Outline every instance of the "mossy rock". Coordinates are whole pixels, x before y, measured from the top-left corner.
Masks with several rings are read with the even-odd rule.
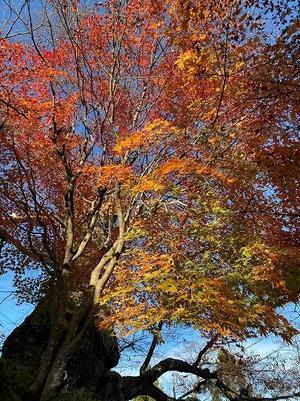
[[[15,363],[9,360],[4,359],[0,359],[0,401],[22,401],[22,395],[26,393],[30,385],[33,381],[34,375],[34,370]],[[54,401],[101,401],[91,392],[84,389],[72,389],[63,391],[52,400]]]
[[[2,358],[0,361],[0,378],[1,382],[0,387],[0,397],[1,401],[21,401],[21,395],[25,393],[28,389],[33,380],[33,376],[34,372],[28,367],[21,365],[9,360]]]
[[[112,368],[117,365],[119,358],[118,344],[116,338],[109,333],[99,331],[93,324],[75,353],[70,359],[65,369],[67,371],[69,388],[84,388],[93,392],[97,385],[98,378],[104,375]],[[16,364],[27,366],[27,363],[36,372],[32,375],[35,377],[41,362],[41,357],[46,349],[50,330],[50,320],[45,305],[42,301],[29,316],[8,336],[3,345],[2,355],[4,359],[9,360]],[[66,333],[62,333],[62,338],[65,334]]]

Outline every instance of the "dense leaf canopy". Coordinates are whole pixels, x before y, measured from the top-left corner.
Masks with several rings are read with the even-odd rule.
[[[106,323],[118,321],[137,329],[150,326],[158,320],[192,323],[203,330],[240,335],[271,331],[288,335],[292,333],[275,308],[297,299],[299,289],[297,223],[299,149],[296,135],[299,100],[296,31],[292,8],[280,14],[280,9],[275,7],[278,21],[278,35],[272,38],[263,17],[272,16],[273,3],[250,5],[228,2],[218,6],[211,2],[150,2],[146,5],[138,1],[120,2],[100,3],[96,9],[79,12],[75,3],[52,3],[61,20],[49,15],[46,38],[37,40],[32,34],[32,45],[3,38],[1,45],[1,237],[7,242],[4,264],[17,255],[19,262],[8,266],[16,271],[16,282],[24,298],[39,296],[42,282],[55,274],[65,262],[71,265],[72,286],[77,289],[84,289],[94,268],[122,237],[123,243],[118,265],[101,301],[113,305],[113,312]],[[42,277],[21,279],[26,268],[42,271]],[[281,17],[290,22],[285,29]]]

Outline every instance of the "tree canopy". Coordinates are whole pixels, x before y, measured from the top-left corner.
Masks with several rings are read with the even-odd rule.
[[[25,1],[13,24],[3,28],[0,43],[0,206],[1,270],[13,270],[20,300],[37,302],[44,297],[48,297],[52,329],[39,374],[31,392],[44,401],[53,393],[65,364],[94,321],[99,328],[131,333],[140,330],[156,331],[161,325],[190,325],[210,339],[218,338],[242,340],[260,335],[275,334],[290,342],[296,331],[279,309],[299,298],[299,136],[299,60],[297,4],[291,1],[170,1],[111,0],[100,2],[91,7],[83,2],[53,0],[39,5],[41,25],[35,23],[37,9]],[[151,384],[170,369],[196,374],[208,380],[214,373],[169,360],[143,373]],[[236,399],[224,383],[218,380],[216,384],[227,398]],[[72,313],[66,335],[61,329],[71,307]],[[14,28],[20,24],[26,27],[25,39]]]

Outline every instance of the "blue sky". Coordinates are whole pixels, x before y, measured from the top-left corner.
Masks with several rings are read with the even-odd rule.
[[[0,276],[0,334],[2,333],[6,336],[25,319],[25,317],[33,310],[33,305],[27,304],[18,305],[16,300],[13,296],[14,287],[13,286],[13,273],[8,273]]]

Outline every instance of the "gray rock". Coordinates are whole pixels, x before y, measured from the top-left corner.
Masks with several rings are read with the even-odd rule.
[[[77,388],[83,388],[89,391],[95,391],[98,386],[99,378],[106,376],[110,369],[117,365],[119,358],[119,352],[116,338],[113,336],[98,330],[93,326],[88,333],[78,350],[70,360],[67,365],[63,386],[67,386],[68,389]],[[33,377],[38,368],[43,353],[47,344],[50,329],[49,318],[45,304],[41,303],[35,309],[7,338],[3,344],[2,355],[3,360],[9,361],[10,365],[16,366],[28,367]]]

